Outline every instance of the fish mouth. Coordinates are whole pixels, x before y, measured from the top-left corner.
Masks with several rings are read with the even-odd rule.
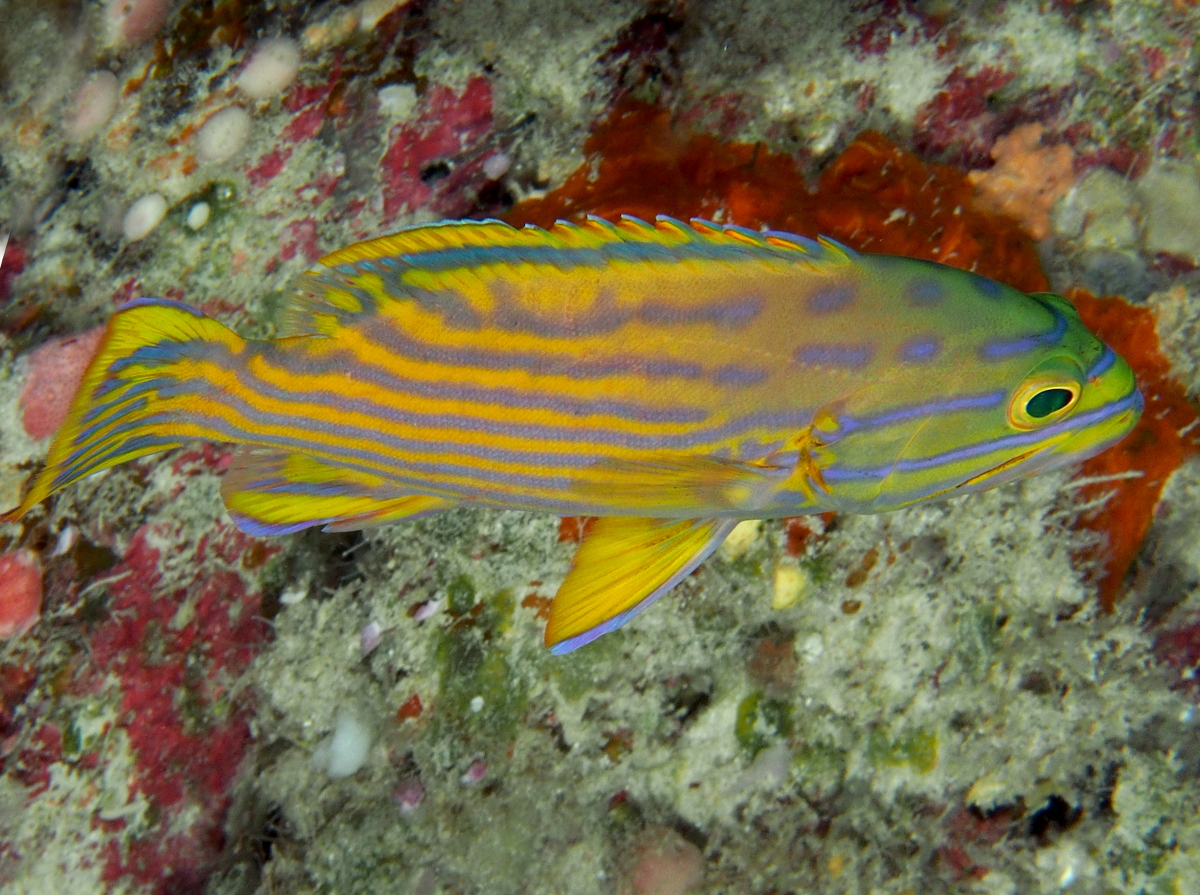
[[[1048,450],[1055,445],[1039,445],[1027,451],[1009,458],[996,466],[977,474],[954,486],[949,491],[972,486],[1023,463],[1033,457]]]
[[[1013,468],[1042,453],[1055,447],[1058,442],[1044,444],[1012,457],[997,465],[952,486],[922,497],[910,503],[917,503],[953,495],[960,490],[982,482],[1009,469]]]

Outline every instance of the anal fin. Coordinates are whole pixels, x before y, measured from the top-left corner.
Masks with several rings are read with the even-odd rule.
[[[565,654],[626,623],[674,587],[719,546],[738,521],[734,519],[687,520],[619,517],[600,518],[578,549],[571,568],[553,600],[544,639],[553,654]]]
[[[315,456],[255,446],[242,446],[235,454],[232,465],[222,481],[220,494],[239,529],[258,536],[282,535],[320,524],[327,531],[342,532],[411,519],[450,508],[455,504],[447,499],[429,495],[405,493],[403,487],[374,472],[340,465]]]

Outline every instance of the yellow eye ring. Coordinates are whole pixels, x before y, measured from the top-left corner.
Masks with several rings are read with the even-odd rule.
[[[1031,376],[1015,394],[1009,406],[1008,415],[1009,421],[1016,429],[1029,430],[1040,428],[1065,416],[1077,405],[1082,389],[1081,384],[1074,380],[1043,375]]]

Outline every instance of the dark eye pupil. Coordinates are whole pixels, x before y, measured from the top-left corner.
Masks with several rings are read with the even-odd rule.
[[[1073,395],[1071,391],[1061,388],[1050,388],[1039,392],[1029,399],[1025,407],[1027,415],[1034,419],[1042,419],[1060,410],[1072,402]]]

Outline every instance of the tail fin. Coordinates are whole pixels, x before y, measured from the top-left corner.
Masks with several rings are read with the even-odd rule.
[[[214,348],[236,353],[245,342],[228,328],[180,302],[142,298],[121,308],[110,320],[98,350],[84,376],[64,424],[55,435],[44,469],[39,473],[19,507],[0,517],[2,522],[15,521],[54,492],[81,478],[127,461],[199,439],[224,440],[218,435],[208,434],[193,421],[188,422],[178,400],[172,401],[172,386],[195,375],[196,368]]]

